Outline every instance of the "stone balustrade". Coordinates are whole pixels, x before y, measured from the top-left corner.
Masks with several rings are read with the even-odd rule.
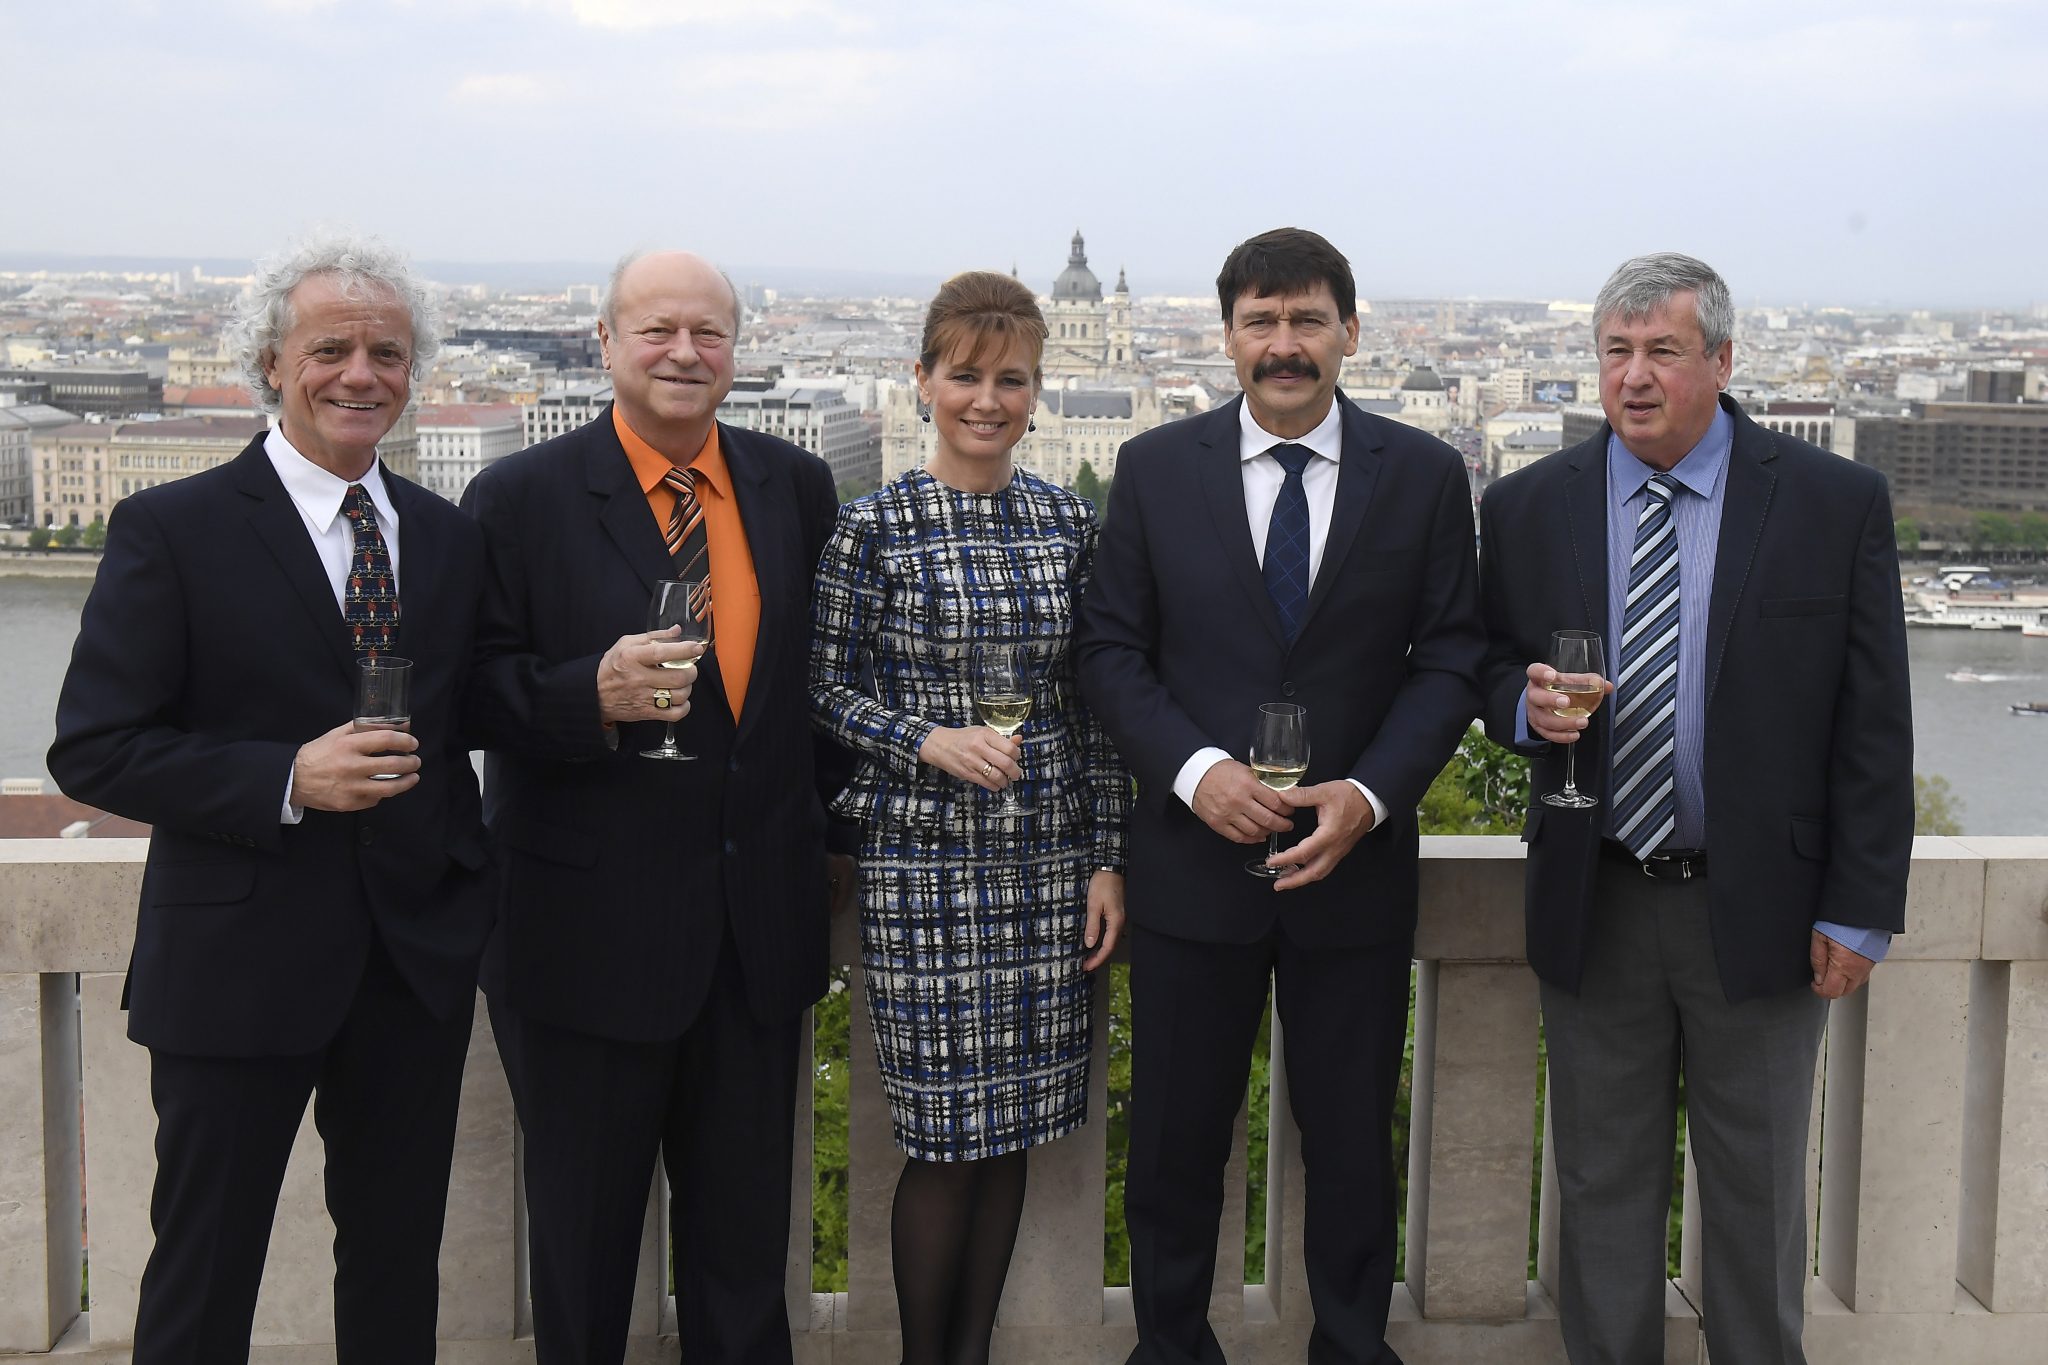
[[[1821,1063],[1811,1164],[1817,1252],[1806,1341],[1815,1364],[1949,1361],[1983,1365],[2041,1361],[2048,1338],[2048,838],[1920,838],[1915,847],[1907,934],[1867,990],[1834,1008]],[[52,1352],[68,1362],[126,1362],[146,1255],[153,1130],[145,1052],[127,1041],[119,1003],[144,845],[138,841],[0,841],[0,1358]],[[1508,838],[1425,838],[1417,984],[1405,1284],[1396,1287],[1391,1341],[1410,1364],[1563,1361],[1552,1298],[1557,1218],[1554,1180],[1542,1182],[1535,1281],[1527,1279],[1538,1070],[1538,994],[1522,957],[1520,844]],[[1098,1042],[1093,1122],[1033,1157],[1029,1201],[997,1335],[999,1362],[1121,1362],[1135,1340],[1127,1289],[1102,1286],[1105,1042]],[[464,1089],[443,1252],[442,1361],[449,1365],[531,1361],[517,1131],[486,1015],[479,1008]],[[849,1291],[814,1295],[809,1287],[811,1086],[801,1087],[789,1283],[796,1360],[882,1365],[897,1360],[887,1209],[898,1169],[863,1012],[855,1002],[851,1059]],[[1242,1365],[1303,1360],[1311,1313],[1301,1261],[1303,1175],[1275,1022],[1264,1283],[1244,1283],[1245,1143],[1242,1129],[1228,1185],[1212,1314],[1229,1357]],[[322,1202],[319,1144],[308,1117],[286,1180],[256,1322],[257,1362],[332,1362],[330,1225]],[[674,1361],[674,1304],[665,1291],[663,1205],[651,1190],[630,1360]],[[1686,1201],[1683,1271],[1669,1289],[1666,1362],[1703,1363],[1697,1206]],[[88,1236],[91,1312],[78,1310]],[[852,958],[852,925],[839,924],[839,961]]]

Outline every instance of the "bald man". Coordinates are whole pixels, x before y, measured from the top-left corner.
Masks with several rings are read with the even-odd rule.
[[[714,412],[731,387],[740,306],[729,279],[693,254],[666,252],[627,257],[610,277],[598,329],[615,401],[589,425],[498,462],[471,484],[463,503],[484,526],[489,568],[471,719],[486,737],[485,816],[504,869],[499,925],[484,966],[485,989],[523,1128],[538,1365],[617,1365],[623,1356],[650,1178],[659,1152],[670,1181],[676,1292],[684,1359],[711,1365],[791,1359],[783,1292],[800,1020],[826,985],[828,869],[822,792],[840,771],[833,750],[815,754],[806,691],[810,582],[837,503],[825,462],[777,438],[718,424]],[[656,583],[708,577],[694,608],[713,625],[712,650],[644,627]],[[670,722],[683,759],[653,756]]]

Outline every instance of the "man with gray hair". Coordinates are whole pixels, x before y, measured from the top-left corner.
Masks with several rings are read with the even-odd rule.
[[[480,532],[458,509],[386,468],[378,455],[438,337],[433,302],[396,253],[375,242],[337,235],[308,242],[263,265],[231,337],[256,396],[276,423],[228,464],[128,496],[117,505],[59,702],[49,768],[70,796],[153,825],[126,992],[130,1037],[150,1050],[158,1170],[150,1208],[156,1242],[141,1281],[133,1359],[139,1365],[217,1365],[245,1360],[282,1175],[309,1098],[325,1148],[325,1186],[334,1226],[336,1359],[343,1365],[427,1365],[437,1355],[438,1259],[459,1094],[490,907],[476,779],[459,731],[484,560]],[[410,662],[410,714],[370,729],[355,721],[362,664]]]
[[[1666,1227],[1681,1072],[1704,1225],[1704,1330],[1714,1359],[1750,1365],[1801,1363],[1808,1258],[1805,1175],[1814,1068],[1828,1002],[1858,990],[1901,929],[1913,823],[1909,686],[1892,515],[1879,473],[1755,424],[1723,393],[1734,363],[1728,286],[1702,262],[1670,252],[1629,260],[1608,280],[1594,307],[1604,431],[1493,484],[1482,503],[1481,588],[1488,631],[1486,726],[1494,739],[1533,755],[1526,900],[1528,957],[1540,980],[1562,1219],[1557,1292],[1564,1340],[1574,1365],[1615,1365],[1663,1359]],[[1604,664],[1556,653],[1553,637],[1572,632],[1604,642]]]
[[[777,437],[718,424],[715,412],[732,385],[740,305],[728,278],[695,254],[662,252],[629,255],[614,272],[597,325],[615,401],[590,424],[495,463],[471,484],[463,500],[484,528],[489,564],[474,715],[485,741],[488,823],[505,868],[499,925],[485,962],[484,983],[523,1129],[538,1365],[618,1365],[624,1354],[650,1183],[659,1156],[672,1194],[673,1275],[684,1359],[707,1365],[771,1365],[792,1355],[783,1291],[802,1018],[826,986],[828,878],[822,793],[835,791],[844,760],[817,762],[808,693],[810,587],[838,502],[823,460]],[[689,610],[713,648],[650,627],[649,605],[662,581],[689,580]]]

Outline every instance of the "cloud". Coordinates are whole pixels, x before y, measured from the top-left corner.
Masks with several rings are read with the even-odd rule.
[[[505,72],[501,73],[470,73],[460,78],[449,92],[451,99],[472,104],[535,104],[550,101],[563,93],[561,85],[554,77],[529,73]]]
[[[725,0],[527,0],[531,6],[566,16],[583,26],[618,31],[635,31],[679,26],[728,27],[797,20],[821,21],[843,31],[866,27],[865,22],[842,12],[834,0],[750,0],[742,5]]]

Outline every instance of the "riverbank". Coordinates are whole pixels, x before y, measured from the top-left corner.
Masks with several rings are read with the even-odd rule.
[[[89,579],[95,577],[101,555],[69,552],[8,551],[0,549],[0,577],[71,578]]]

